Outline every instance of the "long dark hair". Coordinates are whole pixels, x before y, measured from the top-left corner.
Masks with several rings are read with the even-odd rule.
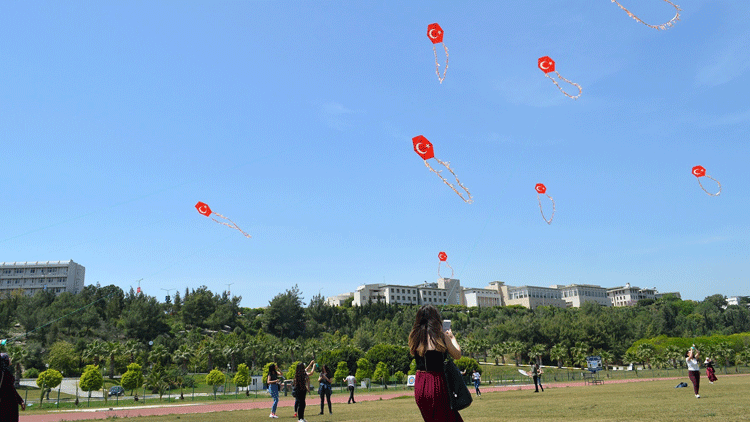
[[[7,371],[10,372],[10,358],[8,354],[6,353],[0,353],[0,373]]]
[[[447,348],[444,341],[444,336],[442,330],[442,320],[439,312],[432,304],[425,304],[417,311],[414,324],[409,336],[409,342],[410,354],[413,356],[424,356],[427,350],[428,342],[431,340],[438,352],[445,352]]]
[[[294,381],[295,379],[295,389],[298,395],[301,392],[307,392],[307,384],[308,386],[307,380],[308,376],[303,363],[299,362],[296,368],[295,376]]]

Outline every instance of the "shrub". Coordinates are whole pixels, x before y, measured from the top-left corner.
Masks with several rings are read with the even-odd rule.
[[[38,378],[40,372],[38,369],[34,368],[31,368],[27,370],[23,375],[24,378]]]

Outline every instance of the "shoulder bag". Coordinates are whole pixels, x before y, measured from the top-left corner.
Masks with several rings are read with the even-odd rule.
[[[468,389],[458,368],[451,358],[446,357],[444,361],[444,370],[448,389],[449,403],[451,409],[457,411],[467,408],[472,403],[473,399]]]

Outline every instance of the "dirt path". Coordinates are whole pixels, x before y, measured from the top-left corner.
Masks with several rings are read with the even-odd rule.
[[[151,405],[136,407],[101,409],[82,409],[67,411],[51,411],[46,414],[25,416],[21,411],[20,422],[53,422],[104,419],[114,416],[121,418],[175,414],[188,414],[257,409],[266,408],[270,413],[271,401],[269,397],[269,400],[252,402],[239,402],[212,404],[173,404]],[[355,394],[355,400],[360,401],[376,401],[381,399],[385,400],[403,396],[411,396],[414,392],[402,390],[398,392],[377,394]],[[672,380],[687,380],[687,377],[671,377],[667,378],[643,378],[615,380],[604,380],[605,384],[616,383],[642,382]],[[294,398],[280,398],[277,413],[281,416],[291,416],[293,412]],[[521,390],[532,390],[534,385],[523,385],[495,387],[481,386],[481,392]],[[584,387],[585,382],[562,382],[548,385],[544,388]],[[338,395],[331,398],[332,403],[346,403],[349,395]],[[724,377],[747,376],[745,373],[736,375],[724,375]],[[469,386],[470,390],[473,394],[473,386]]]

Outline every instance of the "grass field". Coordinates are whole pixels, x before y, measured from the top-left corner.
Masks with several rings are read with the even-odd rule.
[[[607,383],[603,385],[575,387],[555,387],[551,385],[542,393],[525,390],[497,392],[487,392],[461,413],[464,420],[480,422],[499,421],[693,421],[750,421],[747,402],[750,395],[750,376],[734,377],[724,377],[712,385],[702,378],[701,399],[695,399],[691,385],[687,388],[674,389],[679,380],[662,380],[624,383]],[[422,420],[412,396],[388,400],[365,402],[350,405],[334,403],[333,414],[317,415],[320,409],[318,396],[309,397],[306,418],[310,422],[377,421],[394,422]],[[268,408],[254,410],[200,414],[127,418],[137,422],[204,422],[208,420],[219,420],[223,422],[265,421],[269,419],[270,399]],[[289,406],[278,409],[279,420],[293,421],[292,410]]]

